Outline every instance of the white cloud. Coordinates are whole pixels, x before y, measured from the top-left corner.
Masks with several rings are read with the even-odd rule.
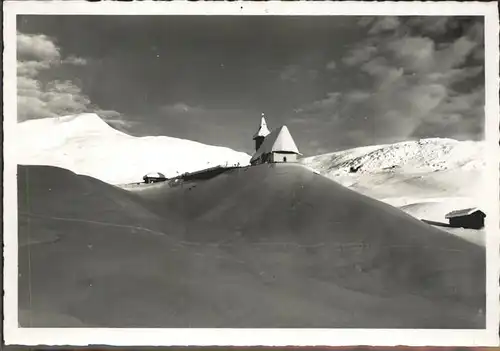
[[[319,73],[316,69],[310,69],[297,64],[291,64],[286,66],[280,71],[279,76],[282,81],[287,82],[296,83],[300,81],[314,80],[318,77]]]
[[[52,39],[42,34],[33,35],[20,33],[18,31],[17,36],[17,50],[18,60],[23,60],[30,59],[40,61],[49,61],[53,62],[60,59],[60,51]]]
[[[83,58],[71,55],[64,60],[63,63],[78,66],[83,66],[87,64],[87,60]]]
[[[400,22],[398,18],[399,17],[387,16],[383,16],[383,17],[376,20],[374,22],[372,26],[369,31],[370,34],[377,34],[381,32],[394,30],[396,29],[400,26]]]
[[[433,68],[435,57],[435,43],[431,39],[423,37],[404,37],[402,38],[396,38],[387,42],[386,47],[388,51],[387,54],[393,56],[396,64],[399,63],[407,69],[418,72],[426,72]]]
[[[280,79],[284,81],[295,82],[298,80],[298,76],[300,69],[301,68],[297,65],[289,65],[284,67],[280,74]]]
[[[424,34],[445,34],[447,30],[454,27],[457,23],[452,16],[442,16],[444,17],[436,16],[417,16],[409,19],[407,23],[410,27],[418,29],[418,31]]]
[[[361,137],[357,142],[366,142],[366,138],[374,138],[378,141],[391,138],[402,139],[432,135],[452,137],[461,136],[477,137],[482,129],[484,114],[484,83],[480,75],[484,70],[484,62],[479,61],[484,53],[482,22],[467,21],[463,23],[441,17],[421,19],[370,18],[361,18],[359,24],[367,28],[368,36],[350,49],[340,61],[368,84],[363,90],[332,92],[327,97],[302,108],[309,114],[313,108],[315,114],[337,121],[336,128],[353,131],[345,134],[345,138]]]
[[[17,76],[17,88],[18,96],[38,97],[41,93],[41,86],[40,82],[30,77]]]
[[[329,70],[335,70],[337,67],[337,65],[335,61],[331,61],[326,65],[326,69]]]
[[[30,119],[51,117],[77,113],[86,112],[93,108],[89,99],[78,86],[69,80],[61,80],[43,81],[40,77],[40,72],[48,70],[55,70],[62,65],[84,65],[88,62],[82,58],[72,55],[66,58],[61,58],[61,51],[53,39],[41,34],[25,34],[17,32],[17,95],[18,117],[19,121]]]
[[[335,93],[329,93],[325,99],[318,101],[314,102],[311,106],[313,108],[323,108],[327,107],[328,108],[332,108],[336,107],[339,103],[341,96],[341,94],[337,92],[333,92]]]
[[[34,77],[38,75],[40,71],[50,68],[50,62],[38,61],[18,61],[17,64],[17,75],[21,77]]]
[[[346,54],[342,59],[343,63],[349,66],[355,66],[364,62],[365,62],[373,55],[377,52],[376,46],[367,44],[363,44],[353,49]]]
[[[354,90],[345,95],[347,99],[350,103],[359,103],[369,99],[372,94],[369,92],[357,90]]]
[[[198,113],[203,111],[203,108],[195,106],[192,106],[183,102],[178,102],[172,105],[166,105],[161,107],[162,112],[167,113]]]
[[[479,43],[464,35],[455,41],[450,45],[444,49],[436,53],[436,63],[440,69],[448,69],[456,67],[464,63],[465,61],[479,44]]]
[[[19,120],[23,120],[59,116],[76,113],[85,112],[90,105],[90,101],[86,96],[82,94],[80,88],[76,86],[70,81],[52,81],[43,86],[39,81],[33,79],[22,77],[18,77],[18,116]]]
[[[107,123],[114,128],[122,131],[127,132],[133,127],[138,124],[138,122],[126,120],[123,115],[116,111],[112,110],[96,110],[95,113],[100,117]]]

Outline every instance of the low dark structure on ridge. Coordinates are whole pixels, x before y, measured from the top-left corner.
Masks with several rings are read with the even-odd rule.
[[[214,177],[227,171],[235,169],[240,168],[239,164],[234,166],[223,166],[219,165],[212,167],[196,171],[191,172],[187,172],[175,177],[169,179],[169,181],[176,180],[186,181],[201,180],[206,180]]]
[[[166,179],[165,175],[161,173],[157,172],[152,172],[154,173],[149,173],[144,176],[143,179],[145,183],[153,183],[165,181]]]
[[[449,220],[450,226],[454,227],[458,227],[474,229],[480,229],[484,227],[484,219],[487,215],[477,207],[453,211],[447,214],[446,214],[445,218]]]

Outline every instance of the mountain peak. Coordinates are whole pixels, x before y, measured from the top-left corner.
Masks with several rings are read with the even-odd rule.
[[[169,177],[218,165],[247,165],[251,156],[224,147],[208,145],[188,140],[163,136],[135,137],[121,132],[108,125],[101,117],[94,113],[85,113],[54,118],[31,120],[18,124],[18,160],[20,164],[42,164],[66,168],[76,173],[88,175],[113,184],[140,182],[145,173],[153,171],[160,172]]]
[[[93,121],[98,123],[100,122],[104,122],[102,118],[95,113],[83,113],[79,114],[69,115],[59,117],[55,117],[59,120],[62,121],[69,121],[80,120]]]
[[[101,136],[112,137],[120,135],[126,136],[126,134],[114,129],[95,113],[84,113],[57,117],[53,117],[29,120],[18,123],[18,132],[22,135],[28,134],[33,139],[42,139],[44,145],[50,145],[54,146],[65,142],[70,139],[77,138],[84,138],[94,136]]]
[[[56,125],[57,123],[64,124],[68,124],[72,126],[76,129],[80,131],[95,131],[108,132],[112,131],[115,132],[119,132],[113,128],[103,119],[95,113],[83,113],[81,114],[71,115],[60,117],[54,118]]]

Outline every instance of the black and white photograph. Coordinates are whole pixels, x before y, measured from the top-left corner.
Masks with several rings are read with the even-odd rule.
[[[164,5],[153,3],[76,3],[55,1],[45,7],[26,0],[5,8],[4,101],[5,166],[4,177],[4,241],[5,285],[5,340],[19,343],[25,334],[49,344],[91,331],[115,329],[128,336],[152,329],[177,337],[187,332],[186,342],[201,343],[196,331],[214,330],[213,344],[243,343],[266,345],[257,335],[283,329],[287,335],[315,330],[332,331],[327,343],[375,344],[376,330],[386,330],[381,342],[431,345],[457,342],[498,344],[498,236],[499,228],[498,134],[498,12],[496,3],[449,3],[440,13],[432,3],[396,4],[364,3],[367,11],[346,12],[349,6],[333,3],[314,10],[314,4],[238,3],[185,5],[192,10],[180,14],[181,4]],[[253,332],[238,340],[224,339],[226,329]],[[84,343],[97,344],[89,337],[78,336]],[[439,332],[458,336],[450,341]],[[362,331],[373,332],[365,342]],[[99,344],[109,344],[102,333]]]

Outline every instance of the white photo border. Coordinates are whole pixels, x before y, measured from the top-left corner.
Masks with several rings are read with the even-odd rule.
[[[498,346],[500,317],[499,298],[500,247],[499,148],[499,22],[497,2],[365,2],[361,1],[287,2],[274,1],[260,2],[193,2],[181,1],[159,2],[107,2],[65,1],[56,0],[52,1],[7,1],[3,2],[4,16],[4,122],[4,200],[4,339],[6,345],[69,345],[76,346],[99,345],[128,346],[353,346],[360,345],[383,346]],[[316,15],[384,16],[395,15],[484,16],[485,30],[485,136],[487,147],[487,169],[483,184],[487,216],[486,220],[487,292],[486,329],[474,330],[380,329],[142,329],[112,328],[19,328],[18,323],[18,253],[17,230],[17,170],[15,140],[15,129],[17,121],[16,86],[16,16],[21,14],[46,15],[284,15]]]

